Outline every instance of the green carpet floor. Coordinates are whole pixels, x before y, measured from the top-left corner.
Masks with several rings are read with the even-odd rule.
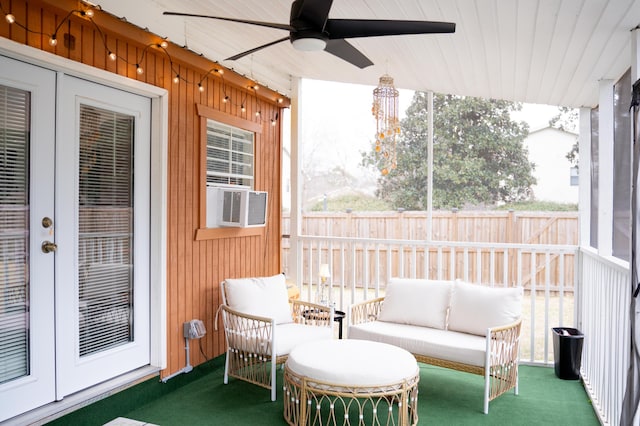
[[[278,391],[278,402],[270,402],[268,390],[236,380],[231,379],[227,386],[222,383],[223,368],[221,358],[217,358],[208,364],[197,368],[191,373],[179,376],[164,384],[153,379],[54,421],[49,425],[101,425],[117,417],[123,417],[165,426],[180,425],[285,425],[282,414],[282,390]],[[419,423],[437,425],[600,425],[580,381],[567,381],[556,378],[553,368],[520,366],[520,395],[508,393],[491,402],[488,416],[482,413],[483,395],[483,377],[420,364],[421,374],[419,388]],[[282,384],[281,372],[277,383]]]

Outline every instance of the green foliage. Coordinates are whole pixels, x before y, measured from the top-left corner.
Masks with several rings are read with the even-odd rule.
[[[566,107],[558,107],[558,113],[549,120],[549,125],[558,129],[571,132],[576,133],[579,119],[579,110],[577,109]],[[566,157],[573,166],[577,167],[579,158],[579,142],[576,141],[571,150],[566,155]]]
[[[364,195],[346,195],[334,198],[329,198],[327,201],[327,211],[333,211],[331,212],[341,211],[343,212],[350,208],[353,211],[387,211],[391,210],[391,206],[383,200],[372,196]],[[320,201],[311,207],[311,211],[324,211],[324,202]]]
[[[511,120],[510,112],[521,109],[520,103],[458,96],[434,94],[434,130],[433,205],[435,209],[462,207],[470,205],[494,205],[500,202],[508,203],[528,199],[530,195],[530,188],[535,182],[532,172],[534,166],[528,160],[523,141],[528,134],[528,124]],[[402,130],[397,149],[397,169],[379,178],[377,195],[391,204],[394,209],[427,210],[427,144],[428,126],[427,93],[417,91],[401,125]],[[362,165],[381,168],[372,143],[371,151],[363,155]]]
[[[579,110],[577,109],[566,107],[558,107],[558,113],[553,117],[549,121],[549,126],[565,131],[576,133],[577,129],[577,125],[579,118]]]
[[[540,201],[524,201],[515,203],[507,204],[497,207],[496,210],[505,210],[528,211],[578,211],[578,205],[569,203],[560,203]]]

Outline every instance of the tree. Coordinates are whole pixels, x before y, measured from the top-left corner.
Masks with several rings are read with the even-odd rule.
[[[511,120],[509,112],[521,109],[520,103],[449,95],[435,94],[434,98],[433,203],[434,208],[450,208],[468,205],[493,205],[500,202],[510,203],[528,199],[535,179],[532,175],[534,165],[528,161],[527,152],[522,143],[528,133],[528,124]],[[422,210],[427,209],[427,138],[428,126],[427,93],[416,92],[402,124],[397,149],[397,167],[378,179],[377,196],[388,202],[395,208]],[[371,151],[363,155],[363,165],[380,167],[381,159],[377,157],[373,143]]]
[[[558,113],[549,120],[549,125],[560,130],[576,133],[577,129],[577,125],[579,118],[579,110],[567,107],[558,107]],[[566,154],[566,158],[568,159],[572,166],[578,167],[579,153],[579,142],[577,139],[570,151]]]

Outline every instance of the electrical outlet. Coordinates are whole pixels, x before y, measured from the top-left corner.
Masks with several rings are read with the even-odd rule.
[[[195,319],[190,321],[183,324],[184,337],[190,339],[198,339],[203,337],[206,333],[206,329],[203,322],[200,320]]]

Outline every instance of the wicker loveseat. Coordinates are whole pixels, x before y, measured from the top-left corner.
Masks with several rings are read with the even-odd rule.
[[[348,338],[370,340],[396,345],[410,352],[421,362],[481,375],[485,377],[484,414],[488,413],[489,401],[511,389],[518,394],[518,364],[522,301],[522,288],[495,288],[461,282],[394,278],[386,286],[386,296],[352,305],[349,319]]]

